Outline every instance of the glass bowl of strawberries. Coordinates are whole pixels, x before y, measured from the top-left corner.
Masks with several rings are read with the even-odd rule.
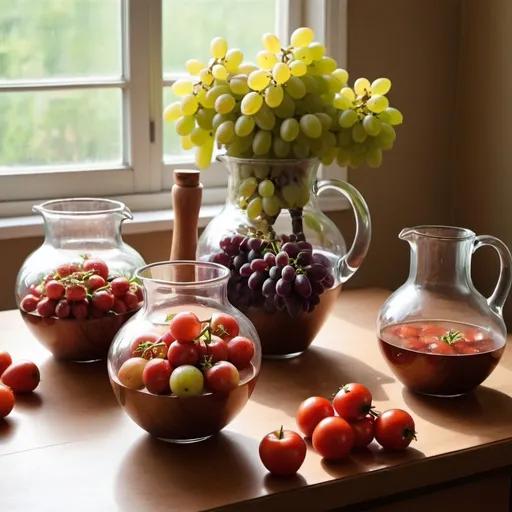
[[[107,355],[110,344],[121,326],[141,308],[143,301],[142,287],[135,277],[135,270],[145,264],[139,253],[124,243],[121,237],[121,224],[123,220],[131,218],[131,212],[121,203],[103,199],[89,199],[85,198],[50,201],[33,208],[43,215],[45,223],[45,242],[26,259],[18,274],[16,285],[16,297],[19,310],[26,324],[35,337],[59,360],[86,362],[104,359]]]

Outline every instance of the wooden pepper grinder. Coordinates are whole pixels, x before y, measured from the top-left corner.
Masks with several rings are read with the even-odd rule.
[[[172,196],[174,215],[174,226],[170,257],[170,261],[179,260],[196,260],[196,252],[198,237],[198,221],[200,208],[202,197],[202,186],[200,183],[200,171],[196,170],[186,170],[178,169],[174,171],[174,184],[172,188]],[[172,277],[179,282],[188,282],[195,281],[195,277],[194,269],[191,267],[176,268],[176,274]]]

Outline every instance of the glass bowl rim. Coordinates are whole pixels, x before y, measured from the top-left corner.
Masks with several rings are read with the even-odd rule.
[[[180,288],[194,288],[206,286],[214,286],[225,283],[229,280],[230,274],[229,268],[217,263],[198,260],[170,260],[168,261],[161,261],[148,264],[136,270],[135,275],[143,282],[147,282]],[[216,269],[220,271],[221,275],[210,279],[195,281],[182,282],[146,277],[141,275],[146,271],[156,267],[164,267],[162,266],[175,267],[180,267],[191,266],[201,268]]]

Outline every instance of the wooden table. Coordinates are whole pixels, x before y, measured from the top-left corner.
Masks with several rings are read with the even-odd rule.
[[[392,377],[379,352],[374,333],[376,314],[388,292],[373,289],[343,292],[334,313],[311,348],[303,357],[281,362],[265,362],[253,398],[240,416],[219,435],[199,445],[175,446],[154,440],[131,421],[117,404],[108,381],[104,363],[75,365],[57,363],[31,336],[16,311],[0,312],[0,349],[8,349],[16,359],[30,358],[41,366],[42,381],[35,394],[19,399],[9,419],[0,423],[0,512],[118,511],[127,512],[187,511],[220,508],[239,511],[336,510],[415,511],[431,510],[510,511],[512,451],[512,353],[509,349],[496,371],[475,393],[459,399],[428,399],[410,394]],[[326,463],[310,447],[300,475],[288,480],[268,476],[258,457],[258,444],[263,435],[282,425],[295,429],[294,415],[299,402],[310,395],[330,395],[337,386],[350,381],[364,382],[371,389],[378,410],[403,406],[415,416],[419,440],[404,453],[387,453],[372,444],[369,449],[338,463]]]

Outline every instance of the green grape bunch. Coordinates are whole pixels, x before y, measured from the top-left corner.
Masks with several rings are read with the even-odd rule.
[[[191,77],[178,80],[172,85],[172,90],[181,99],[165,107],[163,119],[175,123],[176,132],[181,138],[181,145],[186,150],[195,148],[195,163],[200,170],[209,166],[216,145],[232,157],[264,159],[297,159],[318,158],[325,166],[336,162],[341,166],[356,168],[365,163],[374,168],[381,166],[383,151],[392,149],[396,135],[394,126],[402,124],[403,117],[400,111],[390,106],[387,94],[392,86],[388,78],[379,78],[371,82],[365,78],[358,78],[352,87],[348,86],[348,71],[337,67],[336,61],[327,55],[324,45],[315,41],[313,31],[307,27],[300,27],[292,33],[289,46],[283,46],[276,34],[263,35],[263,48],[256,56],[256,65],[244,63],[244,57],[240,49],[229,49],[225,39],[216,36],[210,43],[211,58],[208,65],[196,59],[187,60],[185,67]],[[254,219],[263,211],[267,211],[270,218],[284,205],[275,199],[272,180],[260,179],[256,184],[250,180],[243,195]]]

